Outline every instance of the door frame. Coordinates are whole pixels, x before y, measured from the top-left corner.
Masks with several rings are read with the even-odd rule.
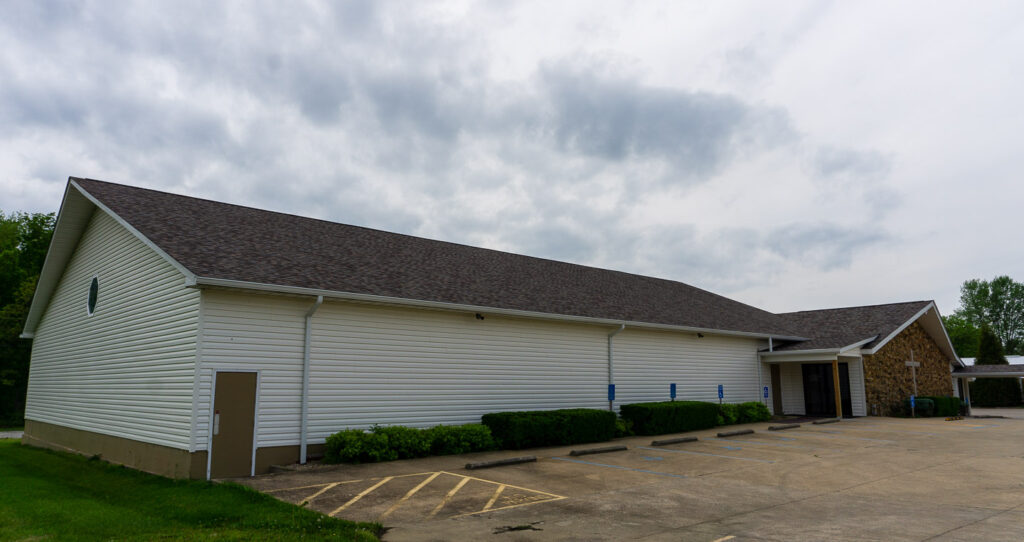
[[[212,368],[210,404],[208,417],[207,450],[206,479],[211,480],[211,473],[213,446],[213,435],[217,381],[217,372],[246,373],[256,373],[256,386],[254,404],[252,454],[250,460],[250,476],[255,476],[255,460],[258,438],[259,416],[259,408],[262,377],[260,369],[237,369],[228,367]]]
[[[835,409],[835,389],[834,374],[832,368],[832,362],[810,362],[801,364],[801,381],[804,399],[804,411],[806,416],[816,416],[821,414],[811,414],[807,406],[809,397],[806,376],[807,366],[815,366],[821,370],[822,375],[830,384],[824,388],[825,395],[826,412],[832,411],[832,415],[839,416]],[[842,418],[853,417],[853,387],[851,375],[851,363],[843,361],[838,362],[840,398],[843,410]],[[843,377],[845,375],[845,386]]]

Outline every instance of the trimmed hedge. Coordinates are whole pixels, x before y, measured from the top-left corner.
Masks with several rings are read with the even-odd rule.
[[[770,420],[772,417],[771,413],[766,405],[758,401],[752,401],[738,404],[739,412],[739,423],[752,423]]]
[[[948,396],[925,396],[921,399],[929,399],[935,403],[935,416],[946,417],[956,416],[960,414],[961,401],[958,397]]]
[[[915,401],[914,415],[921,417],[930,417],[935,415],[936,409],[936,405],[933,400],[925,397],[918,397]],[[903,400],[903,410],[906,416],[910,416],[911,414],[910,399],[908,398]]]
[[[641,403],[622,405],[620,409],[620,415],[631,424],[633,432],[638,435],[653,435],[682,432],[715,427],[719,413],[719,404],[695,401],[671,401],[668,402]]]
[[[482,424],[488,427],[494,439],[501,448],[516,449],[545,446],[563,445],[611,440],[616,434],[616,416],[614,412],[594,409],[565,409],[561,410],[504,412],[486,414],[482,418]]]
[[[329,462],[363,463],[388,461],[438,455],[456,454],[490,450],[495,448],[495,444],[488,428],[477,423],[458,426],[439,426],[428,429],[419,429],[401,426],[375,426],[369,431],[355,429],[345,430],[331,435],[326,439],[325,450],[325,459]]]

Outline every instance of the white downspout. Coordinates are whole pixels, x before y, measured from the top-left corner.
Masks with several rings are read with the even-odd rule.
[[[608,357],[608,374],[609,396],[610,398],[611,392],[615,383],[614,379],[613,356],[613,338],[625,329],[625,324],[621,324],[619,328],[609,334],[607,338],[608,343],[607,345],[608,349],[607,353]],[[609,398],[609,410],[614,411],[614,401]]]
[[[312,318],[314,314],[322,304],[324,299],[322,295],[318,295],[315,302],[305,315],[305,328],[303,358],[303,366],[301,400],[300,446],[300,464],[306,464],[307,460],[308,418],[309,403],[310,359],[312,328]]]

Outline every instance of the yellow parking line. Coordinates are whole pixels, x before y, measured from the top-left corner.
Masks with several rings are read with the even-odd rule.
[[[484,507],[482,511],[490,510],[501,494],[504,490],[506,486],[502,484],[498,486],[498,487],[494,493],[491,498]]]
[[[265,493],[271,493],[318,487],[320,487],[331,484],[329,483],[322,483],[316,484],[302,486],[265,490],[260,490]],[[371,477],[373,478],[340,481],[332,483],[339,484],[348,484],[366,481],[380,480],[384,477]],[[399,478],[428,475],[433,474],[433,472],[420,472],[410,474],[389,476],[389,478]]]
[[[397,502],[380,516],[377,521],[382,521],[396,510],[407,500],[441,474],[440,472],[435,472],[408,492]]]
[[[565,499],[568,497],[556,497],[539,501],[509,505],[502,507],[461,514],[453,516],[448,519],[453,519],[485,513],[492,512],[537,504],[552,502]]]
[[[361,498],[370,493],[394,478],[395,477],[390,476],[384,478],[379,482],[369,487],[329,514],[329,516],[334,516],[360,500]]]
[[[454,496],[461,488],[469,482],[469,477],[465,477],[463,476],[457,485],[453,489],[449,491],[443,499],[427,517],[434,517]],[[452,473],[444,473],[448,475]],[[461,475],[453,475],[457,477]]]
[[[735,536],[731,535],[730,535],[715,540],[711,542],[724,542],[735,538]]]
[[[340,482],[335,482],[328,485],[305,499],[299,503],[299,506],[303,506],[310,503],[312,500],[340,484]]]
[[[527,488],[506,484],[502,484],[497,482],[464,475],[441,471],[443,473],[461,477],[486,483],[498,485],[504,485],[510,488],[546,495],[552,497],[565,498],[561,496],[545,492]]]

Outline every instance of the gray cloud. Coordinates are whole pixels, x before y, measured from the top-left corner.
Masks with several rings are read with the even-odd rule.
[[[682,280],[725,292],[764,282],[778,261],[800,261],[823,271],[849,266],[852,257],[887,239],[887,234],[857,220],[705,227],[701,218],[644,217],[643,204],[716,182],[734,168],[767,153],[782,153],[823,184],[873,183],[888,176],[893,158],[878,152],[824,146],[806,158],[798,148],[813,148],[786,109],[718,89],[653,84],[638,75],[601,63],[601,56],[565,50],[540,56],[526,77],[496,79],[488,72],[489,52],[479,28],[456,18],[438,23],[426,8],[368,2],[231,5],[186,2],[164,11],[133,3],[114,15],[100,5],[23,2],[0,28],[0,45],[15,53],[0,56],[0,121],[11,128],[0,133],[0,164],[27,162],[18,181],[52,185],[68,175],[85,175],[390,230]],[[765,76],[762,60],[748,47],[729,56],[735,68],[759,80]],[[891,211],[900,199],[875,189],[874,217]],[[46,159],[52,152],[30,141],[62,141],[61,159]],[[27,158],[15,157],[18,145],[35,149]],[[749,180],[752,184],[771,183],[767,175]]]

